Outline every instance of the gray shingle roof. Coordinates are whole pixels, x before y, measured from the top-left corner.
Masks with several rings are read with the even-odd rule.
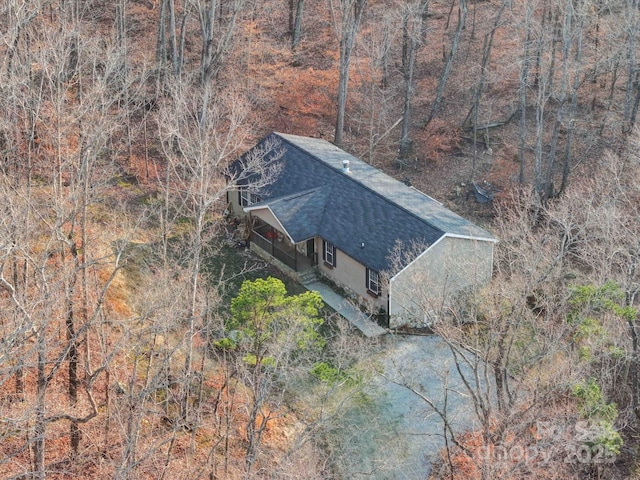
[[[267,200],[254,205],[255,207],[268,206],[276,217],[282,224],[286,228],[287,232],[296,243],[314,237],[317,233],[322,216],[326,206],[329,191],[320,187],[293,194]]]
[[[368,267],[380,271],[391,268],[389,257],[397,243],[408,244],[413,242],[430,245],[447,233],[461,236],[494,241],[494,236],[447,209],[438,202],[413,188],[407,186],[324,140],[273,132],[260,143],[279,138],[282,167],[276,179],[267,187],[258,192],[263,200],[251,208],[269,207],[296,243],[317,235],[334,244],[337,248]],[[343,173],[343,160],[348,160],[350,173]]]

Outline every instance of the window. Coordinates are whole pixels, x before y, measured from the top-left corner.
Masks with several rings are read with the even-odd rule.
[[[242,207],[247,207],[252,205],[261,201],[260,197],[257,195],[252,193],[245,189],[241,189],[239,193],[239,202]]]
[[[336,249],[334,245],[327,241],[323,241],[323,259],[326,265],[332,267],[336,267]]]
[[[366,286],[368,293],[369,293],[375,296],[379,296],[381,291],[379,273],[376,271],[366,268]]]

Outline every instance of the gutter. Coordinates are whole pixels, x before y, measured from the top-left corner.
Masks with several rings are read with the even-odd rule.
[[[282,224],[278,218],[269,206],[270,205],[262,206],[254,207],[250,206],[242,208],[245,213],[250,213],[250,212],[263,209],[267,209],[276,220],[282,232],[286,234],[291,243],[295,245],[296,243],[288,232]]]

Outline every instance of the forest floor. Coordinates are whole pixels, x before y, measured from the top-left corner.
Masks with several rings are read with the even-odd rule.
[[[415,156],[401,166],[397,161],[398,129],[392,130],[387,142],[381,142],[371,158],[367,158],[369,138],[379,134],[368,132],[365,117],[368,84],[372,82],[362,65],[354,64],[348,111],[345,149],[399,180],[409,183],[463,216],[490,230],[495,211],[493,203],[479,203],[472,192],[472,180],[499,196],[517,184],[517,122],[512,121],[492,131],[488,144],[474,145],[462,127],[474,80],[462,64],[470,57],[479,57],[482,41],[465,44],[466,57],[457,60],[446,91],[441,112],[431,124],[423,125],[442,64],[440,44],[429,45],[419,52],[415,91],[422,95],[414,98],[412,133],[415,139]],[[358,478],[358,472],[367,471],[375,478],[424,478],[430,459],[425,453],[435,458],[442,445],[442,421],[419,398],[402,384],[427,392],[437,404],[447,400],[449,412],[461,428],[470,427],[468,410],[446,348],[435,336],[390,336],[377,360],[382,367],[380,376],[373,380],[366,409],[360,403],[347,424],[356,426],[341,437],[343,453],[354,453],[350,461],[342,465],[346,478]],[[273,8],[261,26],[253,23],[242,26],[250,31],[246,37],[253,47],[239,56],[230,55],[229,63],[245,64],[252,74],[243,77],[219,78],[220,82],[241,83],[252,103],[255,127],[250,142],[274,131],[332,139],[336,85],[337,39],[324,10],[325,2],[307,2],[306,22],[303,42],[296,52],[290,52],[286,30],[286,8]],[[277,270],[236,245],[232,237],[224,240],[207,267],[207,275],[227,283],[222,308],[234,296],[242,281],[272,275],[286,280],[289,294],[299,293],[301,287],[283,277]],[[157,4],[137,1],[128,3],[133,56],[147,61],[155,50]],[[514,112],[513,78],[495,78],[485,95],[491,100],[481,121],[505,120]],[[149,156],[154,164],[163,165],[162,153],[155,147],[139,153],[144,143],[140,137],[128,166],[131,175],[141,172],[142,160]],[[274,447],[286,443],[285,435],[291,424],[274,424],[268,443]],[[445,3],[437,4],[429,26],[436,33],[447,21]],[[576,145],[575,158],[597,157],[601,150],[601,144]],[[480,8],[476,19],[474,6],[474,22],[489,23],[495,10]],[[186,52],[190,62],[198,57],[198,44],[187,43]],[[391,111],[378,113],[393,122],[402,113],[386,105]],[[111,14],[101,19],[106,29],[115,24]],[[402,89],[396,75],[395,95]],[[496,51],[496,62],[500,61],[502,53]]]

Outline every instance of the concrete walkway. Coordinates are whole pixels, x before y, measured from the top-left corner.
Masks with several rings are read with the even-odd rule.
[[[325,303],[335,310],[339,314],[360,330],[366,337],[376,337],[387,333],[385,329],[370,319],[367,315],[362,312],[346,299],[335,292],[327,285],[319,281],[315,281],[303,285],[309,290],[318,292],[322,297]]]

